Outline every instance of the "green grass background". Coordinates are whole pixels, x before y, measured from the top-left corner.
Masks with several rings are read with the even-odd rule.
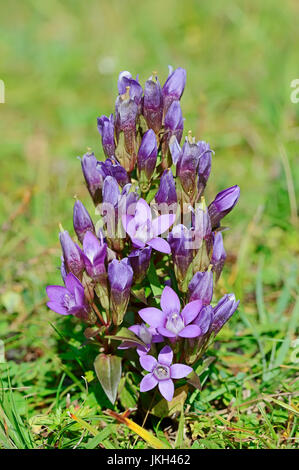
[[[237,184],[241,187],[241,200],[226,221],[231,228],[225,235],[228,261],[214,298],[232,291],[242,300],[238,312],[219,336],[219,341],[211,352],[217,359],[203,375],[203,390],[187,396],[185,417],[174,434],[173,445],[184,448],[247,448],[296,447],[298,404],[298,346],[295,341],[299,312],[297,296],[298,243],[296,197],[298,193],[299,105],[291,102],[291,80],[299,78],[298,59],[299,30],[297,22],[299,6],[295,0],[234,1],[156,0],[145,2],[130,0],[89,1],[65,0],[12,0],[1,9],[0,50],[0,78],[6,83],[5,104],[0,104],[0,226],[1,258],[0,281],[0,336],[5,344],[6,362],[0,365],[0,447],[96,447],[99,441],[92,441],[90,433],[69,417],[68,410],[74,410],[104,432],[100,439],[104,447],[132,447],[136,437],[102,412],[108,406],[89,367],[87,353],[78,349],[83,339],[80,327],[70,322],[66,324],[45,306],[45,285],[60,282],[59,263],[58,223],[72,231],[72,208],[75,194],[92,210],[77,158],[90,146],[99,158],[102,154],[96,123],[97,115],[110,113],[114,105],[119,70],[129,70],[143,82],[156,70],[162,83],[168,75],[167,64],[187,68],[187,85],[182,100],[186,133],[190,128],[196,137],[208,141],[215,152],[207,199],[226,187]],[[163,424],[151,416],[146,424],[161,440],[165,439]],[[120,411],[134,403],[134,397],[128,392]],[[134,447],[148,446],[141,438]]]

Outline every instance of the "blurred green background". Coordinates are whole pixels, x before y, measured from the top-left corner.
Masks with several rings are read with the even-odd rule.
[[[299,3],[295,0],[234,1],[158,0],[145,1],[119,0],[81,2],[76,0],[12,0],[1,9],[0,52],[0,77],[6,85],[5,103],[0,105],[1,164],[0,183],[1,268],[0,273],[0,336],[5,342],[8,362],[50,361],[50,351],[55,350],[57,337],[49,322],[59,323],[60,319],[45,307],[45,285],[60,282],[59,263],[58,223],[72,231],[72,208],[75,194],[92,210],[82,176],[78,158],[90,147],[101,158],[100,138],[96,126],[96,116],[112,112],[116,98],[118,73],[123,69],[139,75],[142,85],[155,69],[162,83],[167,77],[169,65],[187,68],[187,84],[182,100],[186,134],[190,128],[197,138],[208,141],[215,152],[207,197],[208,201],[221,189],[239,183],[242,198],[226,222],[232,229],[225,233],[228,262],[218,289],[219,293],[234,291],[241,300],[241,322],[238,331],[261,341],[262,335],[289,339],[289,348],[295,337],[295,320],[289,328],[295,306],[298,246],[296,197],[298,193],[299,105],[291,102],[291,81],[299,77],[298,60],[299,29],[298,25]],[[256,351],[261,363],[268,360],[268,345]],[[31,396],[29,416],[36,412],[36,403]],[[60,370],[53,368],[51,373],[55,382]],[[34,371],[30,385],[39,383]],[[237,323],[230,325],[232,336]],[[271,331],[274,324],[278,325],[278,331]],[[291,348],[283,357],[286,361]]]

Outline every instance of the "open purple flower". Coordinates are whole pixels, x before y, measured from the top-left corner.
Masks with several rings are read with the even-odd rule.
[[[80,281],[70,272],[65,278],[65,286],[49,286],[45,289],[49,298],[49,302],[46,304],[49,308],[57,313],[64,315],[73,315],[80,318],[85,319],[87,318],[89,310],[89,306],[86,302],[84,294],[84,288]]]
[[[124,228],[130,237],[134,246],[139,248],[143,248],[147,245],[163,253],[170,253],[170,247],[167,241],[157,236],[167,231],[174,222],[176,216],[173,214],[164,214],[152,220],[152,216],[150,207],[144,199],[140,198],[137,203],[135,209],[135,215],[126,215],[122,217],[123,224]]]
[[[173,289],[167,286],[163,290],[160,303],[162,310],[152,307],[143,308],[138,312],[141,318],[152,327],[156,328],[158,332],[165,337],[174,338],[182,337],[183,338],[191,338],[198,337],[201,333],[200,328],[191,322],[196,318],[202,307],[202,300],[195,300],[187,304],[182,311],[179,298]]]
[[[179,379],[185,377],[191,373],[193,369],[189,366],[182,364],[172,364],[173,356],[173,352],[169,346],[165,346],[160,352],[157,361],[152,355],[140,355],[140,363],[143,368],[150,373],[143,378],[140,384],[140,391],[145,392],[151,390],[157,385],[162,396],[168,401],[172,400],[174,393],[174,388],[173,379]]]

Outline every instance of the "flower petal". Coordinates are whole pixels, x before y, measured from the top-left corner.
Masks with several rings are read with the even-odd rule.
[[[60,304],[59,303],[50,301],[50,302],[47,303],[48,308],[49,308],[55,312],[64,315],[68,315],[69,313],[69,311],[64,307]]]
[[[140,359],[140,363],[143,368],[144,369],[149,372],[152,372],[157,363],[157,361],[153,356],[149,355],[141,355],[139,361]]]
[[[150,207],[144,199],[141,198],[137,201],[136,206],[134,218],[136,225],[141,225],[147,222],[152,220],[151,208]]]
[[[67,289],[72,293],[76,292],[75,291],[75,288],[82,289],[83,289],[83,287],[81,283],[77,277],[72,273],[70,273],[66,276],[65,280],[65,284]]]
[[[66,294],[67,294],[67,289],[63,286],[47,286],[46,291],[50,301],[59,303],[62,297]]]
[[[138,312],[141,318],[147,323],[151,326],[157,328],[155,327],[163,326],[165,321],[165,313],[160,310],[154,307],[148,307],[142,309]]]
[[[170,331],[164,327],[159,327],[157,328],[159,333],[165,337],[174,338],[178,337],[177,336],[176,334]]]
[[[185,325],[187,325],[193,321],[196,317],[200,311],[202,307],[202,301],[200,300],[194,300],[196,301],[189,302],[184,308],[181,313],[185,323]]]
[[[165,240],[159,237],[155,238],[153,238],[145,243],[147,243],[147,244],[158,251],[162,252],[163,253],[169,254],[171,251],[169,243]]]
[[[173,397],[174,393],[174,385],[172,380],[170,379],[167,380],[159,381],[158,387],[161,394],[167,401],[171,401]]]
[[[155,237],[167,231],[170,227],[175,222],[176,216],[175,214],[163,214],[152,221],[151,228],[152,226],[152,232],[154,236]]]
[[[182,330],[180,331],[178,335],[181,337],[186,338],[192,338],[200,336],[201,332],[200,328],[196,325],[192,324],[187,326]]]
[[[163,291],[161,296],[160,305],[162,309],[167,315],[174,312],[179,313],[181,308],[180,301],[178,296],[174,290],[170,287],[166,286]]]
[[[171,378],[174,379],[179,379],[185,377],[190,374],[193,370],[192,367],[182,364],[180,364],[176,363],[178,364],[173,364],[170,368]]]
[[[152,373],[145,375],[140,383],[140,390],[141,392],[145,392],[150,390],[154,388],[157,385],[158,381],[154,376]]]
[[[172,362],[173,358],[173,353],[172,349],[168,346],[166,346],[162,348],[158,356],[158,362],[165,365],[170,366]]]

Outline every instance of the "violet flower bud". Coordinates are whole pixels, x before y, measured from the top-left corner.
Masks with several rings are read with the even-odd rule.
[[[129,90],[124,94],[118,96],[115,106],[115,113],[116,117],[115,124],[117,142],[117,146],[115,152],[115,156],[128,173],[132,172],[135,166],[137,156],[136,153],[136,129],[137,119],[139,115],[139,107],[135,100],[131,98]]]
[[[103,175],[98,169],[98,162],[94,154],[95,153],[85,153],[81,161],[82,170],[87,186],[88,190],[95,205],[97,205],[101,200],[101,188],[104,180]]]
[[[165,134],[167,134],[167,142],[169,142],[170,136],[175,135],[179,143],[180,143],[182,136],[183,131],[183,127],[184,122],[181,107],[179,101],[173,101],[168,110],[165,116],[164,123],[165,130]]]
[[[85,264],[86,270],[89,276],[95,281],[99,282],[106,279],[106,272],[105,261],[107,253],[107,244],[97,238],[92,232],[88,231],[84,236],[83,245],[83,257]]]
[[[186,70],[180,67],[173,71],[170,68],[170,73],[166,81],[163,86],[162,91],[164,98],[164,109],[166,113],[173,101],[179,101],[183,93],[185,87],[186,81]]]
[[[213,307],[210,305],[205,305],[207,306],[203,307],[194,321],[194,325],[195,323],[201,330],[201,334],[204,335],[208,332],[212,323],[214,314]]]
[[[143,280],[146,275],[150,262],[152,249],[150,246],[146,246],[145,248],[133,250],[128,256],[129,261],[134,273],[134,282],[139,283]]]
[[[193,277],[189,284],[190,300],[191,301],[197,300],[201,300],[204,306],[210,304],[213,296],[213,275],[212,271],[207,271],[205,272],[197,272]]]
[[[97,170],[102,176],[103,182],[107,176],[111,176],[115,178],[120,186],[122,186],[122,187],[128,183],[129,183],[129,179],[128,175],[126,171],[116,160],[108,158],[104,162],[100,161],[97,162]]]
[[[226,254],[223,243],[223,237],[221,232],[216,232],[214,236],[213,247],[211,262],[213,266],[213,271],[215,271],[216,275],[216,281],[218,280],[221,274],[226,258]]]
[[[67,231],[63,231],[59,233],[59,239],[61,244],[63,255],[65,268],[68,273],[70,272],[80,279],[82,275],[84,268],[84,264],[83,259],[82,252],[78,245],[74,242]]]
[[[157,77],[152,76],[145,82],[143,105],[143,114],[146,120],[148,127],[154,130],[157,135],[161,129],[162,125],[163,113],[163,96],[161,86],[157,78]]]
[[[217,334],[233,314],[236,310],[238,306],[240,301],[236,301],[234,294],[225,294],[220,300],[214,309],[214,315],[212,324],[211,329]]]
[[[104,152],[107,157],[111,157],[114,156],[115,152],[114,129],[114,119],[113,114],[110,114],[109,118],[104,115],[101,115],[103,116],[97,118],[97,124],[98,130],[101,135],[102,139],[102,144]]]
[[[137,165],[141,184],[144,183],[146,184],[150,181],[155,169],[157,158],[158,149],[157,146],[157,142],[155,132],[150,128],[144,135],[141,142],[138,153],[137,160]]]
[[[240,189],[238,185],[236,185],[219,192],[213,202],[208,207],[210,217],[213,230],[218,227],[219,227],[221,219],[231,211],[236,204],[239,198],[240,194]]]
[[[179,224],[174,226],[168,237],[168,241],[171,248],[172,256],[174,267],[175,275],[181,290],[185,280],[187,273],[189,267],[193,260],[194,256],[194,252],[192,248],[192,232],[183,225]]]
[[[201,202],[197,204],[196,209],[192,213],[192,226],[194,229],[195,235],[200,242],[203,240],[208,240],[212,236],[211,223],[208,210],[203,196]]]
[[[206,186],[211,170],[212,152],[210,148],[209,144],[204,141],[199,141],[197,144],[200,149],[200,153],[201,157],[199,159],[197,172],[198,174],[197,186],[198,198],[202,196]]]
[[[188,195],[190,202],[194,202],[196,197],[197,187],[197,170],[201,154],[201,148],[196,144],[194,139],[192,139],[190,134],[185,140],[180,157],[177,163],[177,175],[179,178],[184,191]]]
[[[82,243],[84,238],[85,233],[88,231],[94,232],[95,230],[94,225],[87,210],[80,200],[76,200],[73,211],[73,223],[74,229],[80,242]]]
[[[165,203],[169,205],[176,204],[177,202],[177,196],[174,178],[171,169],[164,171],[161,177],[160,182],[159,188],[155,196],[155,199],[156,203],[161,204]]]
[[[130,291],[133,279],[133,270],[129,263],[128,258],[125,258],[119,261],[115,259],[110,262],[108,266],[108,277],[110,285],[110,307],[112,311],[112,317],[114,325],[120,325],[122,322],[126,311],[130,296]]]

